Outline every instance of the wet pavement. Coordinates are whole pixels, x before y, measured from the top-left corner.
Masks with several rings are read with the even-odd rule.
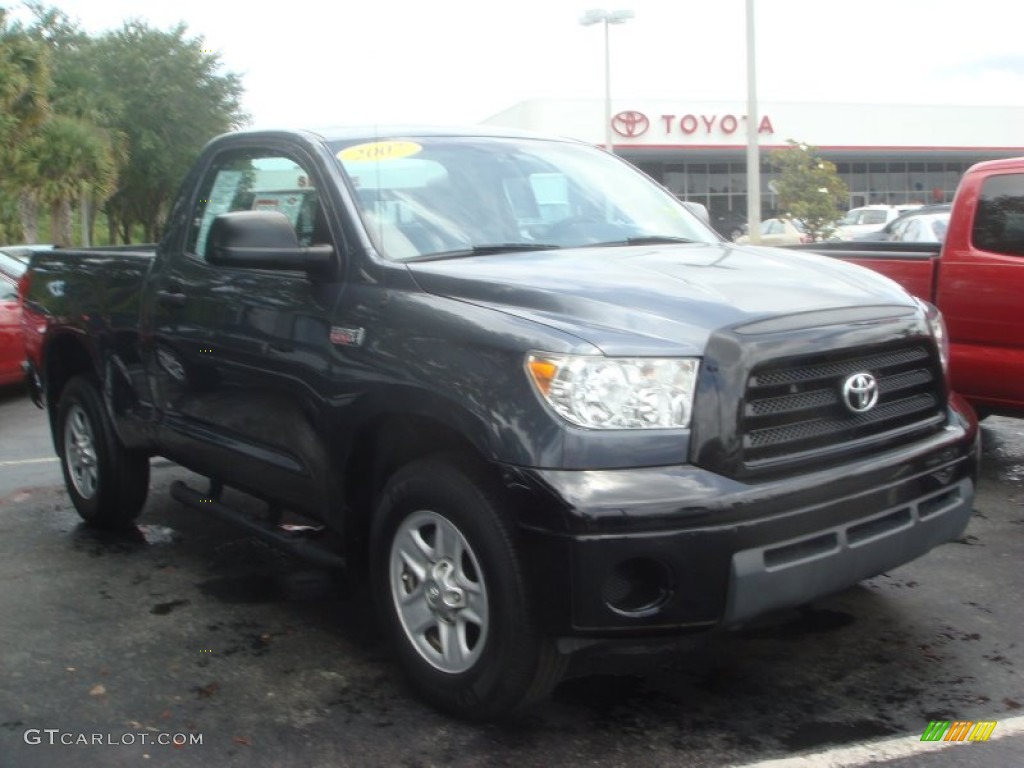
[[[1024,547],[1024,421],[993,418],[984,423],[985,459],[976,510],[966,535],[918,561],[801,611],[776,616],[759,626],[723,635],[704,648],[647,657],[577,658],[570,678],[529,715],[502,725],[468,725],[439,715],[411,697],[374,633],[363,589],[340,574],[307,565],[171,500],[166,489],[177,478],[205,487],[197,477],[167,464],[155,465],[150,499],[137,530],[127,534],[100,533],[81,525],[63,492],[57,465],[3,463],[50,456],[42,413],[19,398],[0,394],[0,640],[0,767],[57,768],[64,766],[547,766],[710,766],[741,765],[828,748],[920,733],[930,720],[1007,720],[1024,714],[1022,572],[1019,564]],[[965,745],[982,765],[1024,764],[1022,742]],[[142,742],[176,734],[203,741],[179,747]],[[102,735],[103,744],[59,744],[82,736]],[[939,765],[924,754],[894,765]],[[20,445],[40,450],[30,455],[11,448]]]

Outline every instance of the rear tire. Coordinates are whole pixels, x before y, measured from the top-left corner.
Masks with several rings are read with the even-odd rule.
[[[88,376],[77,376],[70,380],[61,393],[58,410],[58,436],[61,465],[68,493],[79,515],[89,524],[102,528],[121,528],[129,526],[144,506],[149,486],[149,460],[146,454],[129,450],[121,443],[105,411],[95,379]]]
[[[411,687],[424,699],[445,712],[470,720],[494,719],[520,711],[547,694],[561,678],[568,660],[539,629],[516,538],[516,529],[501,490],[484,469],[464,457],[446,456],[417,460],[398,471],[387,483],[377,509],[371,542],[371,579],[382,624]]]

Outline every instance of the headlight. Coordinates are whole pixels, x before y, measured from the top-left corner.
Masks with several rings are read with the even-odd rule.
[[[950,349],[948,332],[942,315],[938,308],[926,301],[918,299],[917,301],[924,311],[932,334],[937,344],[943,371],[948,374],[948,369]]]
[[[591,429],[657,429],[684,428],[689,425],[699,360],[688,358],[611,358],[599,356],[578,356],[535,353],[527,357],[527,370],[534,385],[545,401],[555,412],[572,424]]]

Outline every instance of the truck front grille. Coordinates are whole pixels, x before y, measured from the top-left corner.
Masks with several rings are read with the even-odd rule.
[[[919,342],[865,352],[851,350],[766,362],[754,367],[747,380],[746,393],[739,426],[742,437],[742,464],[748,471],[834,457],[878,447],[890,447],[916,438],[924,430],[938,428],[944,421],[942,372],[928,347]],[[878,381],[878,403],[867,412],[855,413],[844,403],[843,384],[853,374],[868,372]]]

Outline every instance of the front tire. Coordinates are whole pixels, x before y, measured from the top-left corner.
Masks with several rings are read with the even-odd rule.
[[[544,695],[560,680],[567,660],[539,630],[515,535],[516,530],[501,490],[483,467],[461,457],[447,456],[417,460],[397,472],[386,485],[377,511],[371,543],[371,576],[382,623],[408,681],[421,697],[446,712],[472,720],[492,719],[520,711]]]
[[[147,455],[128,449],[122,444],[105,412],[95,379],[85,376],[77,376],[68,382],[61,394],[58,410],[58,431],[61,465],[68,493],[79,515],[89,524],[102,528],[121,528],[130,525],[144,506],[149,486],[149,461]]]

